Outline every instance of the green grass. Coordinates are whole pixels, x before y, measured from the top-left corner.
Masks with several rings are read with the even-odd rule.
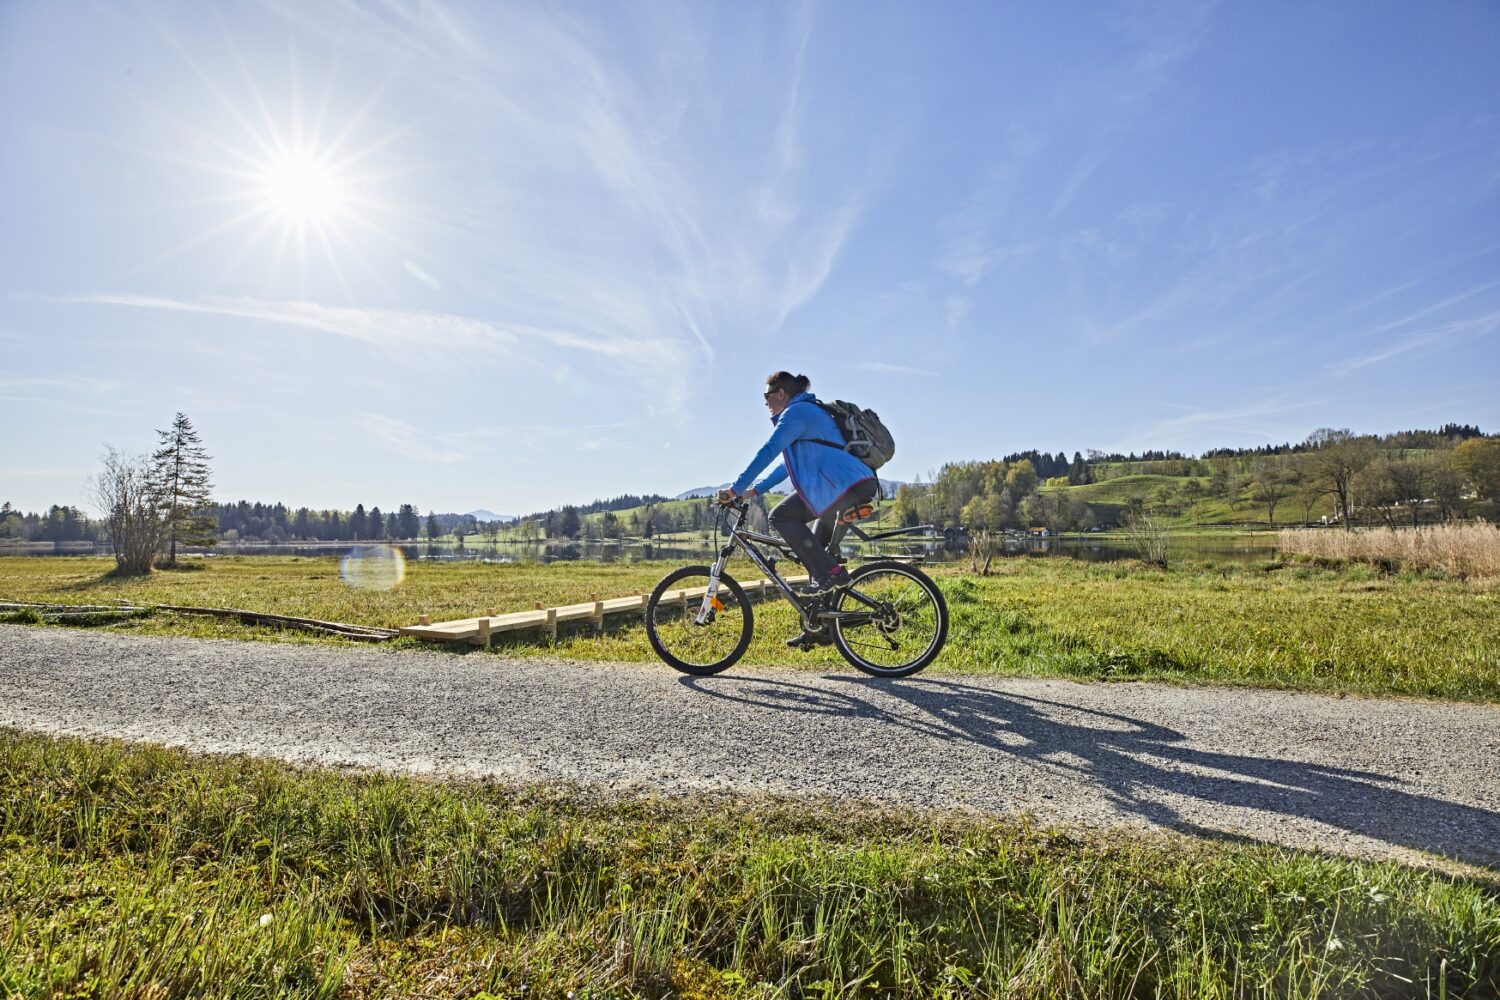
[[[1068,496],[1083,502],[1122,505],[1139,498],[1154,503],[1174,495],[1190,479],[1183,477],[1143,474],[1132,474],[1091,484],[1065,487]]]
[[[1046,488],[1049,492],[1062,491],[1070,498],[1089,504],[1100,521],[1119,522],[1132,502],[1139,501],[1150,507],[1170,507],[1176,511],[1168,520],[1174,530],[1205,526],[1250,528],[1268,526],[1265,506],[1252,502],[1248,493],[1232,505],[1224,498],[1201,493],[1190,502],[1185,489],[1191,481],[1206,489],[1209,481],[1207,477],[1173,476],[1149,473],[1131,473],[1085,485]],[[1277,507],[1276,516],[1278,525],[1300,523],[1303,511],[1295,496],[1288,495]],[[1332,512],[1331,501],[1322,497],[1309,513],[1311,521]]]
[[[116,997],[340,996],[749,997],[1382,997],[1493,996],[1500,987],[1500,886],[1489,873],[1450,874],[1283,849],[1162,836],[1078,837],[1004,821],[741,799],[589,799],[565,790],[424,782],[0,731],[0,993],[19,996]]]
[[[1009,561],[990,578],[960,577],[944,581],[953,621],[948,663],[962,663],[967,671],[1091,678],[1150,679],[1500,701],[1500,591],[1490,584],[1444,580],[1416,575],[1388,576],[1365,567],[1333,570],[1300,567],[1200,566],[1159,572],[1133,563],[1086,564],[1063,560]]]
[[[1015,558],[998,561],[993,576],[976,577],[955,566],[931,567],[947,597],[953,619],[947,648],[929,672],[1208,683],[1500,701],[1500,588],[1492,581],[1463,581],[1416,574],[1386,575],[1373,568],[1186,564],[1163,572],[1132,562],[1090,564],[1063,558]],[[411,624],[424,612],[436,621],[474,616],[489,606],[509,610],[586,601],[591,592],[608,598],[651,589],[670,564],[535,564],[411,563],[402,586],[391,592],[355,591],[340,582],[337,560],[295,557],[214,558],[201,570],[161,572],[145,579],[120,580],[104,576],[110,562],[96,558],[0,558],[0,599],[88,603],[110,600],[233,607],[389,627]],[[648,662],[654,658],[634,617],[620,616],[604,636],[580,628],[566,632],[554,648],[538,633],[515,633],[497,642],[498,654]],[[849,669],[831,648],[791,654],[782,643],[799,630],[790,605],[780,601],[755,607],[756,633],[744,663],[819,670]],[[164,615],[107,626],[111,631],[303,642],[344,642],[217,619]],[[742,580],[756,574],[743,560],[730,567]]]

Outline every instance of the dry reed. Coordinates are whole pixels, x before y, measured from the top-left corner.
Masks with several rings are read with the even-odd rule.
[[[1283,552],[1330,560],[1395,565],[1414,570],[1441,569],[1453,577],[1500,577],[1500,528],[1480,521],[1474,524],[1448,525],[1396,530],[1385,528],[1351,532],[1326,529],[1282,529],[1278,543]]]

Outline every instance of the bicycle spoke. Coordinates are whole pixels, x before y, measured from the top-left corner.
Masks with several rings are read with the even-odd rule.
[[[657,588],[648,602],[646,621],[648,637],[655,651],[672,666],[689,673],[706,674],[724,669],[740,657],[749,643],[753,614],[740,587],[724,575],[701,623],[698,618],[705,607],[704,593],[710,582],[707,567],[689,567],[668,576]]]
[[[935,586],[916,569],[892,564],[861,567],[851,589],[836,602],[835,610],[841,609],[847,601],[869,606],[868,612],[862,606],[858,613],[863,620],[856,622],[834,618],[835,640],[845,657],[867,672],[880,676],[904,676],[925,666],[940,649],[946,633],[946,610]]]

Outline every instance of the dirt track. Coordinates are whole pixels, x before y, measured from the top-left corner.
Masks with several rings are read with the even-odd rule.
[[[559,780],[672,794],[701,789],[878,800],[925,807],[1031,812],[1041,821],[1092,826],[1154,826],[1374,856],[1408,858],[1425,851],[1480,865],[1500,866],[1500,708],[1228,689],[923,676],[903,681],[878,681],[850,672],[743,671],[695,680],[658,665],[549,662],[447,654],[139,637],[54,628],[0,626],[0,725],[63,734],[118,736],[210,751],[250,753],[300,761],[538,781]]]

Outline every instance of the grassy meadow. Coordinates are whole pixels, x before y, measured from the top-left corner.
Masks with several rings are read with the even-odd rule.
[[[1181,564],[1164,571],[1133,562],[1086,563],[1064,558],[1007,558],[984,578],[952,565],[931,567],[947,597],[953,619],[948,646],[931,673],[1056,676],[1083,679],[1145,679],[1500,701],[1500,580],[1452,578],[1441,572],[1389,572],[1363,564],[1326,566],[1273,563],[1239,565]],[[435,621],[476,616],[489,606],[504,611],[579,602],[649,590],[671,565],[647,563],[500,564],[412,562],[401,585],[390,591],[358,590],[343,583],[334,558],[245,556],[189,561],[186,568],[123,581],[108,575],[110,559],[64,557],[0,559],[0,600],[88,604],[118,601],[238,608],[384,627],[412,624],[425,612]],[[619,616],[602,637],[580,627],[563,633],[555,648],[538,633],[515,633],[497,638],[496,653],[647,662],[654,658],[634,617]],[[849,669],[831,648],[792,654],[782,643],[797,631],[795,616],[784,602],[756,606],[756,637],[744,663],[804,669]],[[210,618],[163,613],[102,628],[135,633],[231,637],[251,640],[338,643],[342,640]],[[755,575],[747,561],[730,566],[741,579]],[[403,638],[397,645],[442,649]]]
[[[602,800],[564,790],[349,774],[110,742],[53,739],[0,730],[0,993],[7,996],[140,998],[255,997],[679,997],[703,1000],[779,997],[1482,997],[1500,992],[1500,884],[1488,873],[1454,874],[1274,848],[1164,836],[1078,837],[1007,821],[719,797],[688,801]]]
[[[698,798],[603,797],[583,789],[413,780],[0,730],[0,996],[95,997],[679,997],[706,1000],[783,997],[1475,997],[1500,995],[1500,880],[1493,871],[1437,870],[1175,835],[1069,833],[1004,819],[717,795]],[[1086,563],[1064,558],[1007,558],[984,578],[956,566],[932,567],[953,612],[949,646],[931,672],[1239,684],[1500,701],[1500,580],[1335,560],[1303,564]],[[0,600],[79,604],[134,603],[232,607],[392,628],[429,613],[435,620],[648,591],[671,564],[413,562],[394,590],[361,590],[345,583],[336,558],[216,556],[144,578],[114,578],[108,558],[0,558]],[[621,618],[602,636],[579,627],[550,645],[538,633],[508,636],[491,651],[398,640],[386,645],[453,654],[652,660],[636,621]],[[121,632],[345,645],[347,640],[166,612],[96,628]],[[850,670],[831,649],[793,655],[781,644],[797,627],[785,602],[756,605],[757,635],[747,663],[823,671]]]

